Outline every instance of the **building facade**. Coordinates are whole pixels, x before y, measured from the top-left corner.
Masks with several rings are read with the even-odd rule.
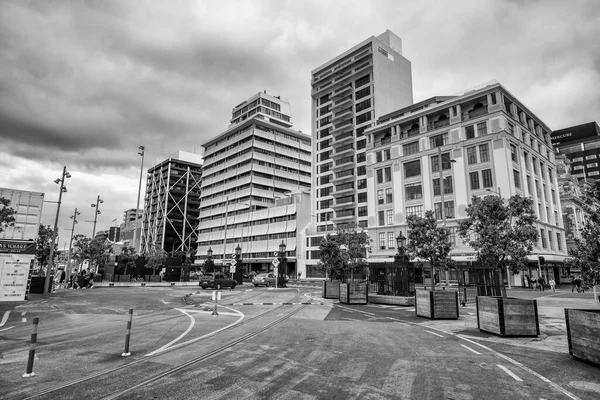
[[[557,130],[552,133],[552,144],[559,152],[567,155],[571,162],[572,176],[580,180],[595,179],[600,179],[600,126],[595,122],[588,123]]]
[[[582,186],[576,178],[572,176],[571,167],[571,162],[565,154],[556,154],[557,164],[557,170],[559,186],[559,192],[562,210],[567,250],[574,248],[576,239],[581,239],[581,234],[587,215],[585,211]]]
[[[119,226],[119,241],[122,242],[125,247],[132,247],[135,249],[139,249],[142,235],[141,232],[141,227],[143,219],[143,209],[138,209],[138,216],[139,226],[136,228],[136,209],[131,209],[124,211],[123,220]],[[137,229],[137,233],[134,235],[134,230]],[[134,244],[134,236],[136,238]],[[116,222],[116,218],[115,220],[112,222]]]
[[[204,144],[204,170],[201,190],[198,239],[196,259],[206,260],[208,249],[212,251],[215,265],[226,266],[231,259],[237,246],[241,246],[244,271],[268,271],[282,241],[287,245],[288,275],[296,274],[298,263],[304,263],[303,257],[297,257],[299,234],[310,221],[309,193],[311,181],[311,136],[292,129],[289,102],[279,96],[272,96],[266,93],[259,93],[233,108],[229,129]]]
[[[312,225],[307,238],[307,269],[303,276],[323,276],[315,267],[318,261],[318,244],[326,233],[334,231],[336,225],[353,224],[366,229],[368,223],[366,173],[366,139],[365,132],[380,116],[413,103],[411,63],[402,54],[402,43],[400,38],[389,30],[378,36],[369,38],[312,71],[311,76],[313,150],[312,189]]]
[[[566,274],[563,262],[566,255],[565,233],[560,199],[556,160],[550,137],[551,130],[517,99],[498,83],[489,83],[452,97],[436,97],[381,117],[376,125],[365,132],[367,139],[367,197],[368,231],[373,243],[369,261],[370,265],[392,263],[396,248],[395,238],[401,231],[407,237],[407,216],[414,214],[423,216],[426,210],[434,210],[438,218],[450,228],[453,243],[452,258],[467,269],[476,259],[474,251],[462,242],[455,233],[460,220],[466,217],[465,209],[474,196],[499,195],[504,198],[519,195],[533,198],[538,219],[539,240],[530,258],[531,268],[527,273],[530,277],[538,274],[537,264],[538,256],[544,256],[546,278],[554,277],[557,281]],[[417,282],[430,283],[431,277],[427,263],[422,263],[421,276],[417,276]],[[520,275],[507,283],[518,285],[523,284]]]
[[[202,178],[202,156],[182,151],[178,151],[162,162],[148,170],[142,222],[141,254],[162,249],[170,253],[179,251],[189,253],[193,252],[196,244],[200,201],[200,190]]]

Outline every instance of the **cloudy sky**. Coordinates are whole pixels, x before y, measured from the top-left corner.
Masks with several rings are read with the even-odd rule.
[[[97,229],[107,229],[115,217],[121,222],[123,211],[136,206],[140,163],[137,146],[146,145],[145,169],[179,150],[201,153],[202,144],[227,128],[232,107],[259,91],[290,98],[294,127],[310,133],[310,71],[365,39],[390,29],[403,39],[403,55],[412,62],[415,102],[434,95],[448,95],[496,78],[553,129],[600,120],[600,1],[482,1],[325,1],[293,0],[253,1],[146,1],[45,1],[3,0],[0,4],[0,187],[45,192],[47,201],[58,199],[58,186],[53,183],[65,164],[71,174],[61,210],[59,247],[68,239],[69,217],[77,206],[82,213],[75,233],[92,234],[92,204],[99,194],[103,199]],[[42,223],[52,224],[57,205],[46,202]]]

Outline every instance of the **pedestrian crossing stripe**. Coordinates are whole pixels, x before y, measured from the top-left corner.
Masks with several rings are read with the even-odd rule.
[[[235,303],[225,304],[228,306],[240,306],[261,305],[326,305],[326,303],[310,302],[304,302],[296,303],[288,302],[276,303],[270,302],[267,302],[263,303]]]

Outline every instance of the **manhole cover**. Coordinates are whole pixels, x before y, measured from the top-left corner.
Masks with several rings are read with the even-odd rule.
[[[591,382],[581,381],[573,381],[569,383],[569,386],[582,390],[600,393],[600,384]]]

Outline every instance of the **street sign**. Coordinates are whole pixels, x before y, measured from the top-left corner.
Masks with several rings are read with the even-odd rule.
[[[232,259],[230,263],[231,266],[234,267],[237,265],[237,260],[233,259]]]
[[[273,273],[277,276],[278,274],[278,267],[274,267]]]
[[[235,264],[232,264],[231,268],[230,266],[230,271],[231,273],[235,273],[236,272],[236,268]]]
[[[273,258],[272,264],[273,264],[276,269],[280,263],[280,262],[276,257],[274,260]]]

